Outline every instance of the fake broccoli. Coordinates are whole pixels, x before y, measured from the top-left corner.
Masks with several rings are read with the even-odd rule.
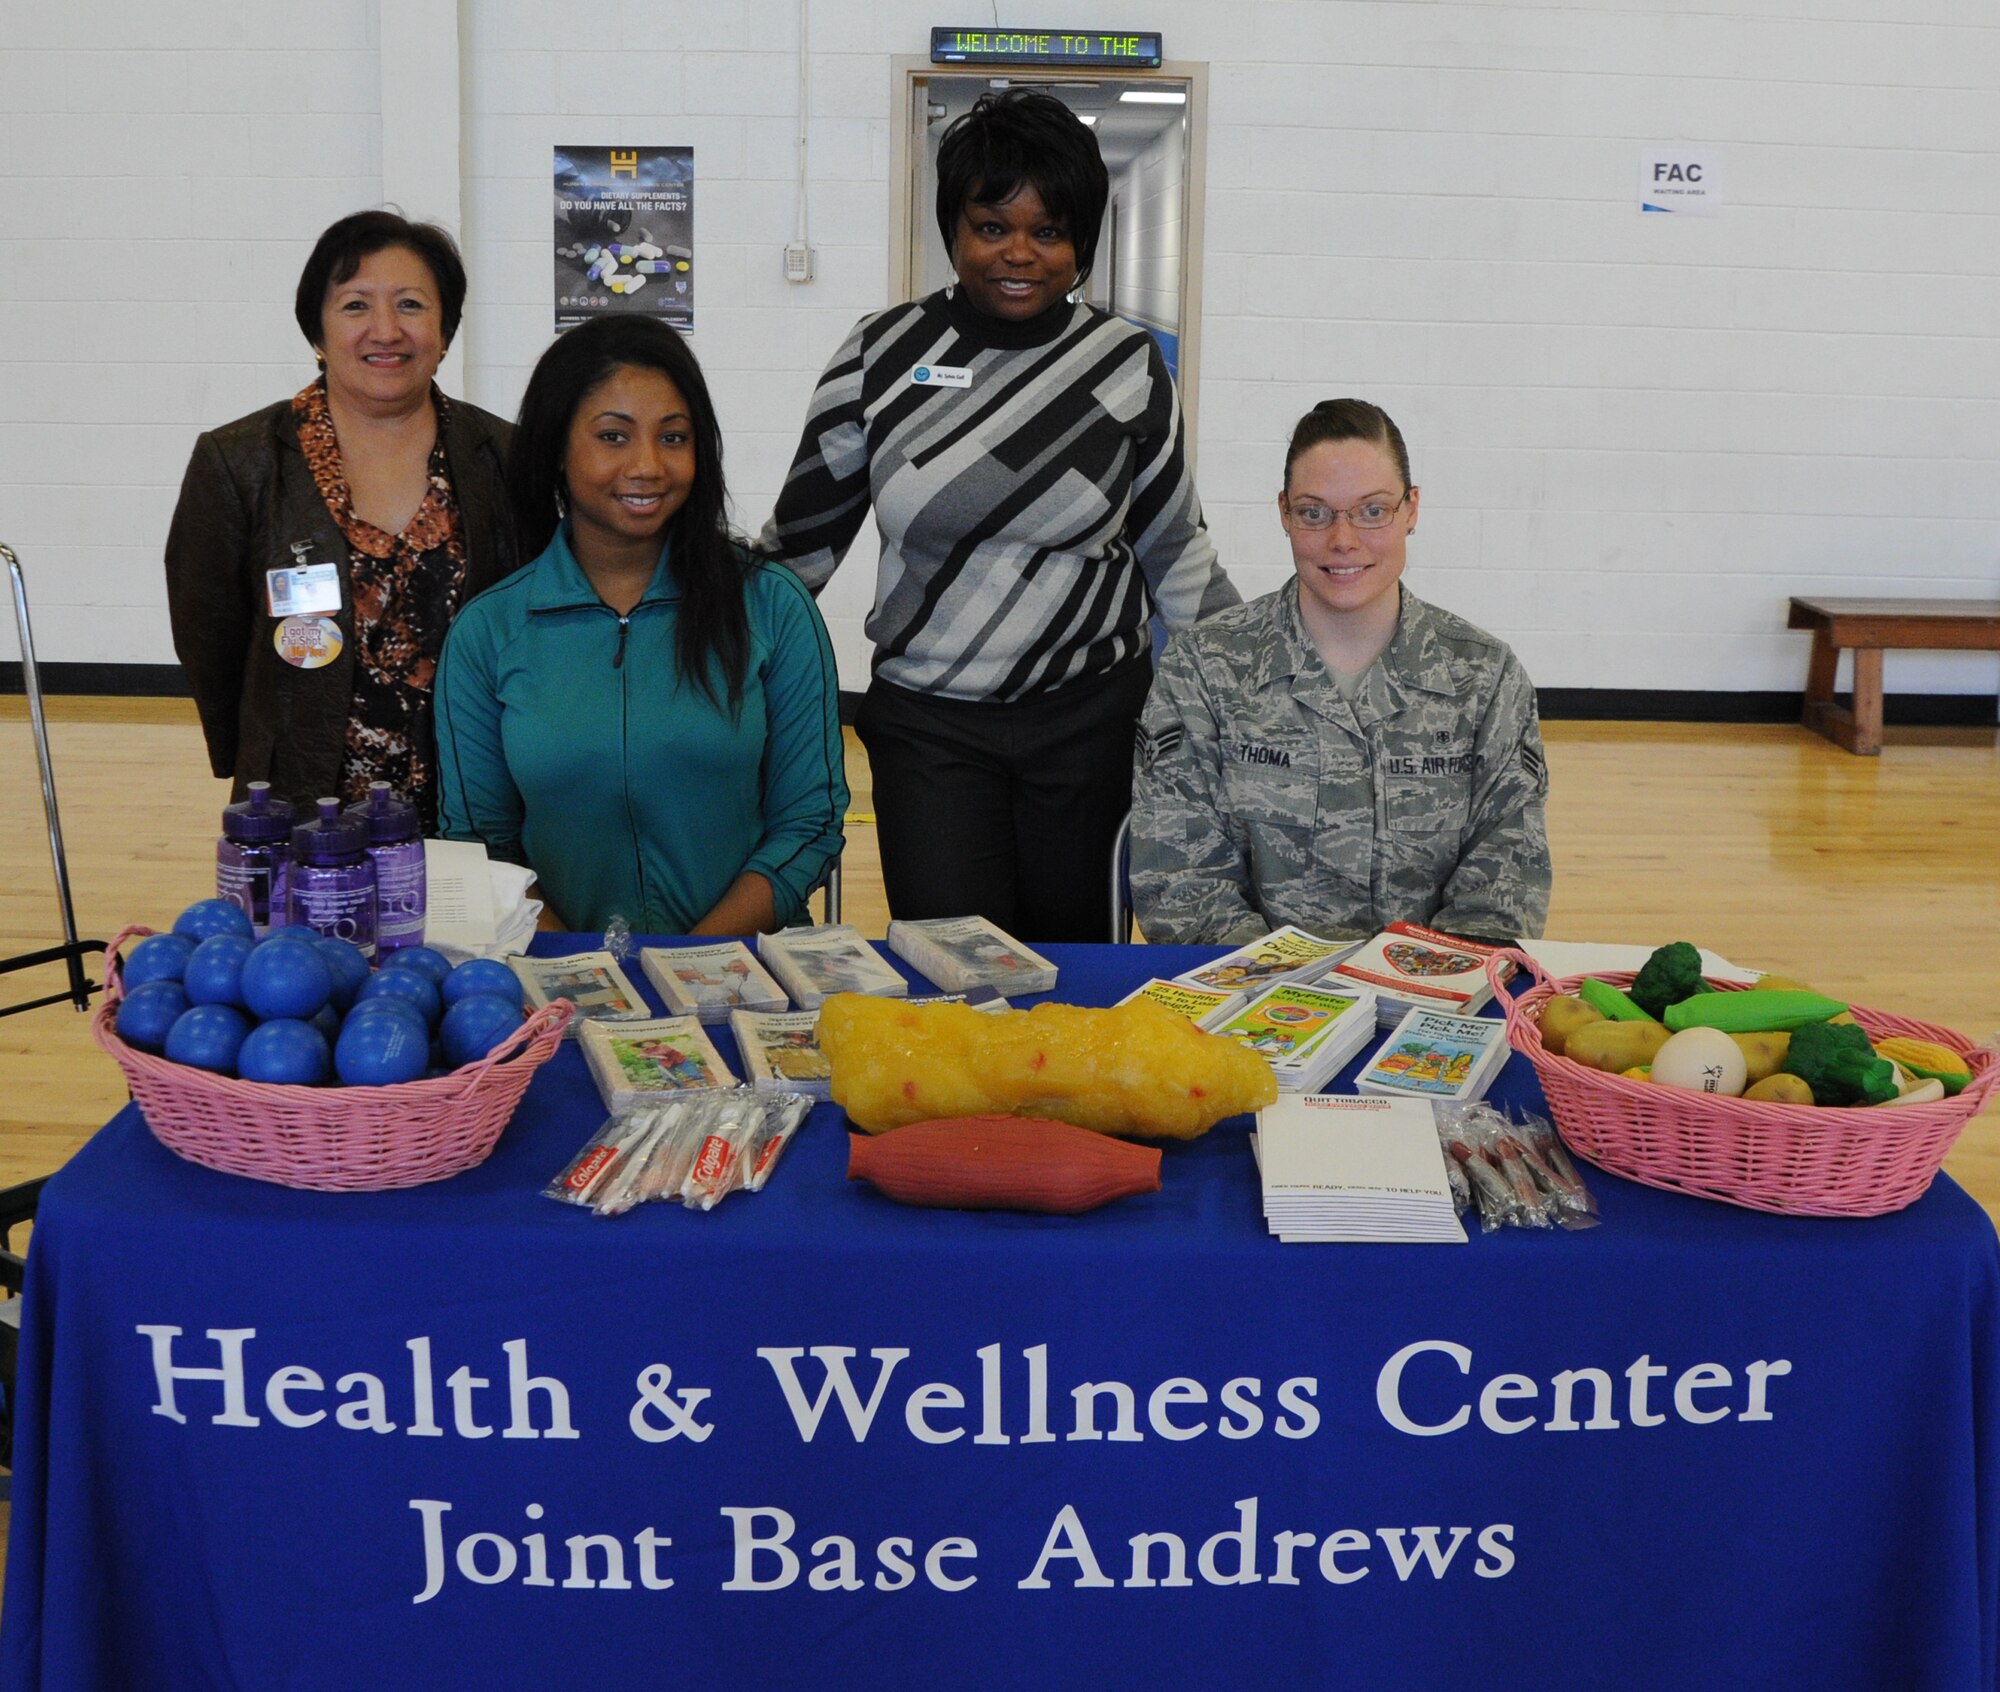
[[[1653,1019],[1659,1020],[1668,1006],[1707,990],[1702,974],[1699,950],[1688,942],[1675,942],[1653,951],[1628,991],[1630,998]]]
[[[1898,1095],[1893,1063],[1877,1056],[1865,1032],[1858,1025],[1822,1022],[1807,1024],[1793,1031],[1782,1068],[1808,1083],[1818,1106],[1874,1105],[1887,1102]]]

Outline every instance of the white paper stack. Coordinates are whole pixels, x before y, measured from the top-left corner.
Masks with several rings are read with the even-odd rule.
[[[851,925],[837,924],[784,930],[763,936],[758,943],[761,959],[802,1010],[815,1010],[829,997],[842,991],[907,998],[910,984],[871,947]]]
[[[1368,990],[1281,983],[1261,992],[1235,1013],[1203,1026],[1219,1037],[1232,1039],[1263,1056],[1271,1065],[1281,1091],[1311,1093],[1325,1084],[1378,1032],[1373,995]]]
[[[696,1015],[703,1023],[716,1024],[726,1021],[735,1010],[785,1011],[789,1004],[784,992],[742,941],[730,940],[678,947],[646,947],[641,950],[641,966],[673,1015]]]
[[[1189,985],[1213,990],[1251,992],[1282,981],[1313,981],[1324,975],[1330,966],[1356,949],[1362,942],[1346,939],[1323,939],[1293,925],[1286,925],[1266,936],[1174,978]]]
[[[1359,1093],[1463,1103],[1480,1099],[1509,1055],[1504,1023],[1496,1019],[1458,1016],[1432,1011],[1410,1010],[1383,1042],[1353,1083]]]
[[[1638,973],[1656,948],[1650,945],[1597,942],[1571,942],[1525,937],[1516,942],[1518,948],[1533,957],[1549,977],[1559,979],[1624,971]],[[1704,948],[1699,948],[1704,978],[1710,981],[1754,984],[1760,972],[1739,966]]]
[[[891,950],[945,991],[960,992],[983,986],[1017,997],[1053,991],[1057,980],[1057,966],[985,918],[977,916],[889,922],[886,941]]]
[[[535,875],[525,867],[489,859],[482,843],[428,839],[424,842],[426,863],[426,907],[425,942],[455,964],[479,956],[499,958],[523,952],[532,941],[543,903],[526,897]]]
[[[1376,992],[1378,1019],[1383,1027],[1393,1027],[1412,1009],[1421,1008],[1463,1015],[1474,1014],[1491,999],[1492,990],[1486,974],[1486,961],[1503,947],[1464,940],[1410,923],[1393,923],[1327,972],[1321,984],[1369,986]]]
[[[1265,1213],[1270,1231],[1286,1243],[1371,1241],[1425,1243],[1465,1243],[1467,1237],[1455,1211],[1431,1106],[1420,1101],[1313,1095],[1284,1097],[1258,1113],[1257,1145]]]

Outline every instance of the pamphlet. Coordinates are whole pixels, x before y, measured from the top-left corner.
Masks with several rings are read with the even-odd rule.
[[[724,1023],[735,1010],[783,1011],[789,1004],[784,992],[742,941],[729,941],[678,947],[644,947],[641,952],[641,966],[673,1015],[697,1015],[705,1023]]]

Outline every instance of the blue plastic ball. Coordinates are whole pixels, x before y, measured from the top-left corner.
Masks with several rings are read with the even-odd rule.
[[[381,967],[385,970],[396,968],[413,968],[425,973],[435,986],[440,986],[453,969],[451,963],[438,951],[425,946],[402,947],[391,951],[382,961]]]
[[[336,986],[331,968],[312,944],[295,941],[258,944],[241,967],[241,989],[245,1006],[260,1019],[309,1019],[330,1002]]]
[[[190,1006],[181,982],[174,980],[155,980],[132,989],[121,1002],[115,1021],[117,1035],[129,1044],[154,1053],[160,1052],[174,1023]]]
[[[171,1061],[224,1074],[232,1073],[241,1047],[251,1028],[243,1012],[224,1003],[195,1004],[175,1021],[165,1039],[165,1055]]]
[[[411,969],[385,969],[378,971],[362,985],[357,996],[357,1004],[381,997],[401,997],[413,1004],[423,1013],[427,1026],[435,1026],[441,1013],[438,990],[423,970]]]
[[[522,1017],[520,1006],[496,995],[475,994],[461,1000],[446,1014],[440,1031],[446,1059],[456,1068],[482,1057],[521,1026]]]
[[[252,1029],[243,1042],[237,1058],[237,1071],[244,1080],[286,1084],[317,1085],[331,1074],[331,1054],[326,1040],[309,1022],[281,1017],[267,1021]]]
[[[313,944],[332,972],[335,985],[331,1003],[343,1014],[351,1006],[360,987],[369,978],[370,970],[367,957],[350,942],[334,938],[315,936]]]
[[[202,941],[188,960],[182,982],[192,1005],[217,1004],[243,1006],[242,981],[245,964],[255,948],[250,939],[233,934],[216,934]]]
[[[511,999],[518,1009],[524,1002],[519,979],[510,967],[496,960],[481,958],[470,960],[458,966],[445,978],[440,989],[443,1002],[448,1009],[472,994],[488,994]]]
[[[196,942],[180,934],[158,934],[140,941],[123,964],[123,981],[128,992],[151,981],[181,981],[187,962],[196,949]]]
[[[305,924],[286,923],[271,927],[259,941],[260,946],[275,940],[294,939],[315,942],[321,938],[316,930]]]
[[[380,1014],[386,1014],[404,1021],[429,1037],[431,1031],[421,1009],[409,1000],[392,996],[379,996],[359,1002],[351,1008],[340,1025],[344,1028],[348,1022]]]
[[[335,1050],[335,1065],[341,1081],[347,1085],[368,1086],[396,1084],[422,1078],[428,1069],[430,1044],[427,1030],[410,1018],[392,1014],[359,1014],[350,1017],[343,1025]]]
[[[173,932],[199,942],[211,936],[220,934],[235,935],[251,941],[254,937],[254,928],[250,917],[241,907],[226,899],[212,898],[194,903],[180,913],[173,926]]]
[[[330,1002],[308,1020],[309,1024],[320,1032],[331,1050],[342,1024],[342,1015]]]

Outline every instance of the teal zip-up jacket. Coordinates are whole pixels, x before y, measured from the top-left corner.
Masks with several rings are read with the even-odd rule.
[[[745,587],[751,648],[737,716],[677,675],[675,648],[680,593],[664,551],[645,595],[623,618],[598,598],[560,530],[540,558],[465,605],[446,640],[435,689],[442,836],[484,842],[492,856],[531,867],[555,910],[576,929],[598,930],[622,914],[636,933],[686,934],[746,869],[770,881],[779,922],[792,921],[840,851],[847,802],[835,661],[823,622],[799,578],[779,566],[750,565]]]

